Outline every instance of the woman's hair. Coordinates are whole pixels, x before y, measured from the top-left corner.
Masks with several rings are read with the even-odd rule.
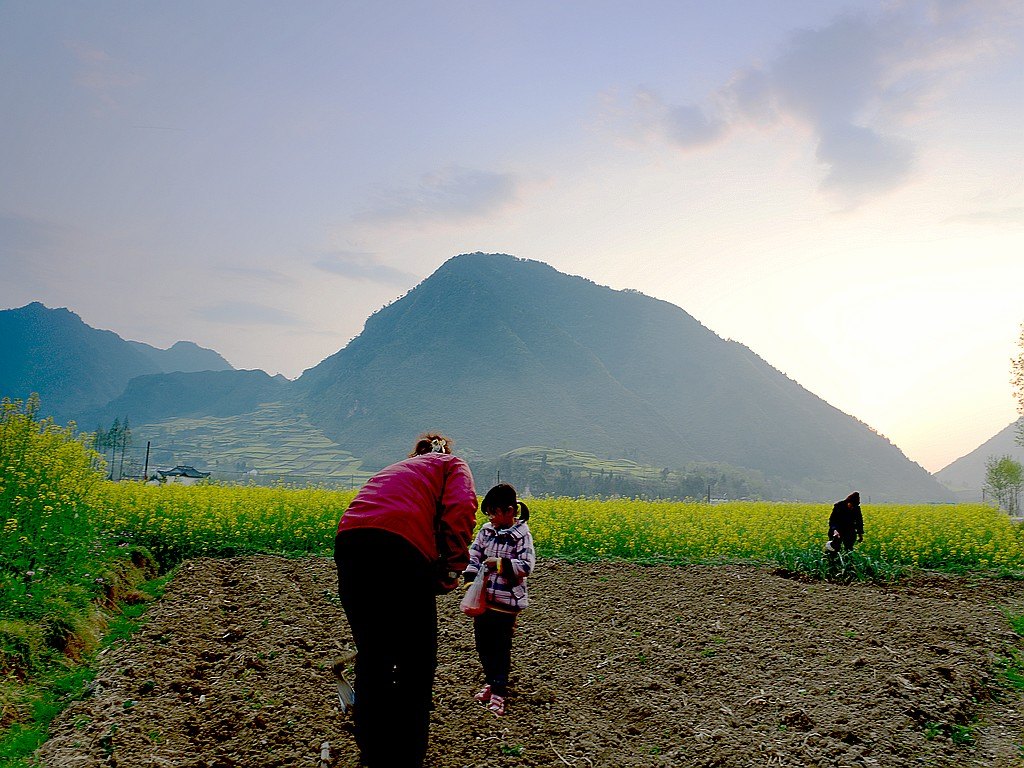
[[[860,506],[860,496],[859,492],[853,492],[847,497],[845,501],[852,504],[856,506]]]
[[[485,514],[494,509],[506,509],[510,507],[518,507],[520,520],[525,521],[529,519],[530,512],[526,504],[517,500],[517,494],[515,488],[507,483],[499,483],[490,489],[485,496],[481,504],[481,509]]]
[[[451,454],[453,441],[444,435],[432,433],[425,433],[418,438],[413,450],[409,455],[409,458],[416,456],[434,452],[446,454]]]

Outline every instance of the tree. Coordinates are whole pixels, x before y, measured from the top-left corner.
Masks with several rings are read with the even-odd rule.
[[[116,474],[119,480],[123,475],[127,449],[132,443],[131,431],[127,416],[123,423],[116,417],[110,428],[105,430],[98,426],[93,438],[93,446],[96,451],[102,453],[109,451],[108,472],[108,479],[115,480],[115,466],[117,467]],[[120,451],[120,462],[116,460]]]
[[[116,453],[119,442],[121,425],[120,427],[120,418],[116,418],[107,432],[106,437],[106,446],[110,452],[110,456],[108,466],[109,470],[108,479],[113,479]]]
[[[1017,402],[1017,409],[1019,414],[1024,417],[1024,324],[1022,324],[1020,336],[1018,340],[1018,346],[1020,350],[1016,358],[1011,361],[1011,382],[1013,386],[1015,398]],[[1016,442],[1024,447],[1024,418],[1017,424]]]
[[[125,452],[132,441],[131,436],[131,432],[127,415],[121,427],[120,444],[121,455],[118,474],[120,480],[124,475]]]
[[[997,500],[1002,508],[1013,516],[1019,511],[1019,499],[1024,483],[1024,467],[1010,455],[990,456],[986,461],[985,487]]]

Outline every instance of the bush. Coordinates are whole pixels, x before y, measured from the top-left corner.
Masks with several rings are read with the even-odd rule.
[[[55,608],[65,615],[68,601],[76,608],[84,608],[91,598],[92,563],[97,560],[97,533],[92,522],[88,500],[90,492],[102,478],[100,457],[75,435],[74,425],[59,427],[49,419],[37,420],[38,398],[34,394],[27,402],[4,400],[0,403],[0,618],[40,622]]]

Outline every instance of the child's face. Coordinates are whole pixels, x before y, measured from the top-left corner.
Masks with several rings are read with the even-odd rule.
[[[515,522],[516,506],[510,506],[504,509],[496,508],[488,509],[488,514],[491,523],[494,527],[499,529],[511,527]]]

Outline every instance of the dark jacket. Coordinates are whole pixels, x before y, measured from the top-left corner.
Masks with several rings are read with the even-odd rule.
[[[864,529],[862,512],[859,504],[848,505],[848,501],[844,499],[834,504],[829,520],[829,535],[830,539],[837,530],[841,538],[847,541],[862,537]]]

